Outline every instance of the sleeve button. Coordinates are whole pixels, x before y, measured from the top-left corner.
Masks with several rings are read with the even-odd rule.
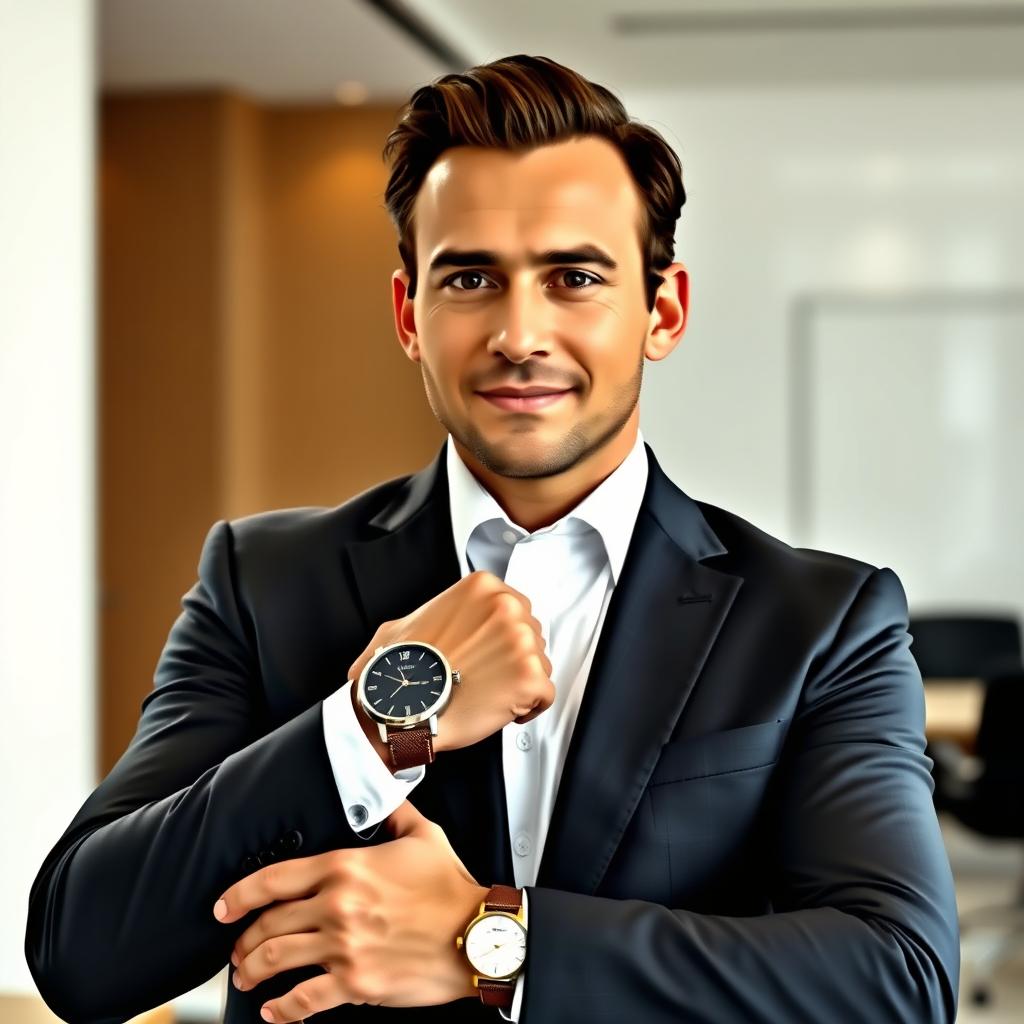
[[[257,857],[251,854],[247,854],[243,859],[241,865],[241,869],[244,876],[252,873],[259,869],[261,865]]]
[[[284,834],[283,840],[286,845],[286,850],[293,853],[301,847],[303,839],[301,832],[297,829],[293,829]]]

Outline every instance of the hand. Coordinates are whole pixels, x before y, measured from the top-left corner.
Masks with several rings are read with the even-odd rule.
[[[265,1021],[294,1022],[346,1002],[400,1007],[434,1005],[478,994],[472,983],[472,968],[455,942],[479,908],[489,889],[477,884],[453,850],[443,830],[406,800],[384,822],[395,838],[378,846],[330,851],[321,855],[273,862],[235,883],[221,897],[227,909],[220,923],[232,923],[257,907],[269,906],[237,939],[232,956],[240,990],[246,990],[283,970],[317,964],[327,973],[300,983],[283,996],[269,1001],[262,1009]]]
[[[432,740],[435,751],[457,749],[480,741],[513,721],[524,725],[550,707],[556,696],[550,676],[553,667],[546,653],[540,623],[531,613],[530,600],[491,573],[481,570],[471,573],[405,617],[382,624],[364,651],[348,669],[347,678],[356,681],[377,647],[404,640],[420,640],[434,645],[444,654],[452,668],[460,670],[462,682],[453,687],[450,701],[439,717],[438,735]],[[353,704],[368,736],[378,730],[353,695]]]

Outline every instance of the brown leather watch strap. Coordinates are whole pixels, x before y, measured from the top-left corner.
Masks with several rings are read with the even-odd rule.
[[[507,1009],[511,1008],[514,998],[515,982],[499,981],[479,977],[477,984],[478,991],[483,1004],[489,1006],[495,1006]]]
[[[490,889],[485,900],[485,911],[503,910],[518,913],[522,906],[522,890],[516,887],[500,884],[495,884]]]
[[[481,1000],[484,1005],[510,1009],[514,999],[515,982],[490,979],[478,976],[477,985]],[[490,889],[485,900],[484,911],[506,911],[517,914],[522,906],[522,889],[502,884],[495,884]]]
[[[398,770],[433,763],[435,759],[429,722],[424,722],[408,729],[388,729],[388,744],[393,764]]]

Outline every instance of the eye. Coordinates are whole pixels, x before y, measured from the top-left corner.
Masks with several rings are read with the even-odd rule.
[[[569,269],[558,271],[556,276],[563,276],[566,281],[566,287],[572,291],[581,291],[586,289],[590,285],[598,284],[602,283],[601,279],[594,274],[576,269],[570,268]]]
[[[467,271],[461,271],[451,275],[442,282],[442,287],[446,287],[453,284],[456,280],[463,279],[471,279],[479,281],[485,281],[489,280],[480,272],[475,270],[469,270]],[[468,287],[456,287],[455,291],[472,291],[483,290],[475,285]]]

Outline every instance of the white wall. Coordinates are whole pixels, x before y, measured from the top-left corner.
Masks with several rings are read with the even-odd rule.
[[[28,889],[41,862],[95,784],[95,518],[93,166],[94,148],[92,14],[88,0],[0,0],[0,723],[0,813],[4,834],[0,849],[0,993],[35,992],[23,953]]]
[[[925,578],[909,555],[823,522],[810,537],[803,535],[792,492],[794,477],[807,468],[793,464],[789,419],[801,396],[791,393],[789,351],[794,303],[802,296],[842,293],[858,297],[920,293],[918,308],[928,309],[932,297],[1024,287],[1024,82],[985,86],[927,86],[713,91],[622,96],[631,114],[659,128],[681,156],[688,195],[677,232],[677,255],[691,270],[691,322],[680,346],[664,363],[647,365],[642,406],[643,428],[668,472],[692,496],[727,508],[791,543],[834,550],[891,565],[904,579],[912,604],[946,603],[958,595],[941,591],[937,576]],[[982,552],[972,579],[972,600],[997,583],[987,557],[1001,546],[1020,552],[1024,544],[1024,514],[1011,526],[972,507],[969,494],[940,542]],[[890,416],[871,413],[848,425],[874,447],[881,446],[894,428]],[[1024,447],[1024,402],[1018,402],[1002,426]],[[961,354],[964,367],[987,354],[967,340]],[[1017,610],[1024,613],[1024,580],[1016,589]],[[1024,485],[1018,480],[1014,500],[1024,503]],[[1024,392],[1024,380],[1014,381],[1010,393]],[[964,498],[952,488],[950,502]]]

